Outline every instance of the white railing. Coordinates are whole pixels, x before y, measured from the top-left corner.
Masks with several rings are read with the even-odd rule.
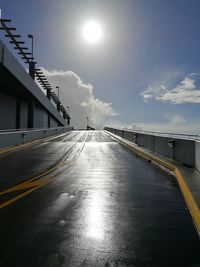
[[[181,133],[164,132],[158,131],[142,130],[126,129],[120,128],[122,129],[117,128],[107,127],[108,128],[114,129],[122,131],[130,132],[135,133],[140,133],[153,135],[158,136],[167,137],[183,139],[190,140],[200,140],[200,135],[198,134]]]
[[[50,136],[58,134],[64,133],[73,129],[72,127],[68,126],[66,127],[47,128],[37,129],[22,129],[18,130],[14,129],[4,130],[0,131],[0,148],[8,147],[9,146],[18,145],[33,141],[34,140],[41,139]]]

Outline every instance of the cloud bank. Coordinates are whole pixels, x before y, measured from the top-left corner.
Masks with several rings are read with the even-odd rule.
[[[77,74],[71,71],[65,71],[49,70],[42,68],[44,73],[54,88],[59,85],[60,89],[60,98],[65,107],[68,106],[70,107],[71,124],[74,128],[78,129],[82,128],[86,128],[87,120],[86,122],[86,117],[89,117],[89,124],[96,129],[102,129],[105,125],[105,120],[110,117],[116,116],[117,114],[113,109],[111,103],[104,102],[94,96],[93,90],[93,86],[90,84],[85,84]]]
[[[144,101],[147,102],[154,100],[171,103],[172,104],[194,103],[200,103],[200,88],[197,88],[195,83],[195,79],[194,77],[198,74],[194,73],[192,73],[188,75],[174,87],[172,88],[171,89],[161,84],[155,84],[154,86],[150,85],[141,93],[141,97],[142,96]]]

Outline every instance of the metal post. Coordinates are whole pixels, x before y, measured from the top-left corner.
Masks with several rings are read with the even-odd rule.
[[[33,61],[29,63],[29,74],[32,78],[34,81],[35,77],[35,61],[34,63]]]
[[[58,91],[58,100],[59,98],[59,86],[56,86],[56,87]]]
[[[87,130],[89,130],[89,117],[86,117],[87,121]]]
[[[70,119],[71,119],[68,113],[67,116],[67,123],[70,127]]]
[[[32,39],[31,40],[31,52],[32,62],[33,60],[33,35],[29,34],[28,33],[28,38]]]
[[[60,113],[60,103],[57,103],[57,109]]]
[[[32,39],[31,40],[31,58],[32,58],[30,63],[29,64],[29,74],[33,79],[34,81],[35,77],[35,62],[33,62],[33,35],[29,34],[28,33],[28,38]]]
[[[65,110],[63,113],[63,118],[66,119],[67,118],[67,114]]]

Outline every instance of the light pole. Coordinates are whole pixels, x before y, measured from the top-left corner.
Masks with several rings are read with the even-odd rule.
[[[89,130],[89,117],[86,117],[87,121],[87,130]]]
[[[67,114],[66,118],[67,116],[67,122],[69,126],[70,124],[70,119],[71,119],[69,115],[69,106],[65,107],[67,108]]]
[[[33,35],[29,34],[28,33],[28,38],[32,39],[31,40],[31,52],[32,62],[33,60]]]
[[[32,42],[31,49],[31,56],[30,60],[31,60],[29,63],[29,74],[32,78],[34,81],[35,77],[35,62],[33,60],[33,35],[29,34],[28,33],[28,38],[31,38]]]
[[[59,86],[56,86],[58,93],[58,100],[59,98]]]

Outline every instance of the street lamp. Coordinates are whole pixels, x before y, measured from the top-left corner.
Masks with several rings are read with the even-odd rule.
[[[89,130],[89,117],[86,117],[87,121],[87,130]]]
[[[30,38],[32,42],[31,43],[31,52],[32,62],[33,60],[33,35],[29,34],[28,34],[28,38]]]
[[[58,91],[58,100],[59,98],[59,86],[56,86],[56,87]]]
[[[31,49],[31,56],[30,60],[31,60],[29,63],[29,74],[32,78],[34,81],[35,77],[35,62],[33,60],[33,35],[29,34],[28,33],[28,38],[31,38],[32,42]]]

